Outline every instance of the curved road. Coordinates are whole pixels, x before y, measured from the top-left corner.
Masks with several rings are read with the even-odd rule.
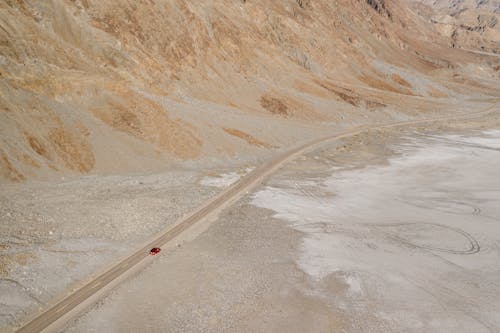
[[[399,122],[379,125],[361,127],[335,135],[318,139],[293,149],[261,166],[215,197],[207,202],[190,214],[182,218],[174,225],[154,236],[147,244],[113,266],[109,269],[64,298],[58,301],[45,311],[21,327],[17,332],[40,332],[44,330],[54,328],[69,318],[84,307],[89,305],[105,292],[113,287],[148,258],[150,258],[149,252],[151,248],[164,246],[196,224],[206,220],[209,215],[215,214],[227,207],[249,191],[256,187],[268,176],[289,161],[309,150],[313,149],[323,144],[352,136],[370,130],[421,124],[438,121],[461,120],[476,118],[494,111],[500,102],[496,102],[486,109],[466,115],[441,117],[429,119]]]

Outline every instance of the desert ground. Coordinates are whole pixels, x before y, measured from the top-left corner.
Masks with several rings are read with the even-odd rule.
[[[498,168],[500,145],[500,2],[496,0],[214,0],[200,1],[178,0],[0,0],[0,332],[37,332],[41,330],[72,332],[197,332],[201,331],[290,332],[500,332],[500,290],[497,281],[500,237]],[[151,246],[161,246],[160,254],[149,256]],[[101,277],[112,270],[106,283]]]
[[[293,332],[494,332],[500,329],[499,241],[500,187],[497,165],[500,161],[500,114],[482,119],[460,123],[369,132],[311,152],[283,168],[257,189],[223,212],[215,224],[196,239],[159,258],[142,272],[119,287],[91,310],[66,328],[66,332],[117,332],[142,330],[159,331],[159,326],[171,332],[201,331],[210,332],[230,331],[247,332],[287,331]]]

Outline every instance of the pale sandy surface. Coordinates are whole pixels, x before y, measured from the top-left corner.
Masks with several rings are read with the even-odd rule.
[[[445,130],[436,127],[426,130],[413,128],[400,132],[377,132],[361,135],[342,143],[313,152],[284,168],[263,186],[226,211],[215,224],[195,240],[166,255],[162,255],[142,273],[122,285],[100,303],[67,328],[69,332],[169,331],[173,332],[202,331],[374,332],[444,332],[496,332],[500,327],[499,247],[500,185],[497,166],[500,161],[498,118],[455,125]]]
[[[99,176],[48,183],[47,182],[5,185],[0,189],[0,332],[27,316],[44,308],[49,301],[75,287],[132,250],[153,234],[173,223],[180,217],[220,191],[230,181],[234,181],[251,169],[247,168],[215,169],[209,172],[186,168],[158,174],[104,177]],[[207,186],[199,186],[200,182],[205,182]]]

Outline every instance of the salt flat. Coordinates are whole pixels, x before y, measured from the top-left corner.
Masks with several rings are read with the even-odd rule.
[[[382,324],[407,330],[452,331],[495,331],[500,327],[498,270],[500,230],[497,219],[500,215],[500,180],[498,176],[500,131],[487,131],[474,136],[450,135],[418,135],[395,147],[398,156],[390,159],[388,165],[366,167],[361,169],[335,172],[331,176],[317,178],[314,183],[286,178],[256,193],[252,201],[256,206],[273,210],[275,217],[288,221],[290,226],[304,234],[297,263],[302,270],[318,281],[334,276],[341,277],[349,287],[350,292],[339,300],[339,296],[326,291],[315,291],[322,297],[329,297],[348,311],[355,321],[364,322],[369,317],[375,326]],[[320,191],[334,194],[326,197],[317,195]]]
[[[101,303],[69,326],[68,332],[95,331],[132,331],[150,327],[163,327],[172,332],[191,331],[228,331],[349,332],[444,332],[494,332],[500,328],[499,244],[500,182],[498,174],[500,131],[469,131],[438,133],[414,129],[398,133],[370,133],[310,153],[282,169],[255,192],[248,195],[223,214],[215,224],[194,240],[161,257],[141,274],[121,286]]]

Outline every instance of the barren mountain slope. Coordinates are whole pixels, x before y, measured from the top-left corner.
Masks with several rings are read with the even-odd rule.
[[[500,1],[496,0],[413,0],[416,11],[435,26],[438,31],[450,38],[450,45],[453,47],[473,49],[487,52],[500,53]]]
[[[497,95],[498,62],[493,58],[450,50],[448,40],[402,2],[394,0],[349,0],[327,1],[297,0],[275,1],[253,0],[244,1],[216,0],[208,1],[166,0],[151,1],[119,0],[9,0],[0,2],[0,180],[5,181],[22,181],[26,179],[46,179],[60,174],[109,173],[159,169],[172,161],[202,158],[240,152],[257,152],[286,146],[316,132],[315,128],[320,124],[341,122],[348,117],[355,119],[368,115],[368,120],[395,115],[394,111],[417,112],[428,110],[439,100],[443,104],[465,93],[471,96]]]

